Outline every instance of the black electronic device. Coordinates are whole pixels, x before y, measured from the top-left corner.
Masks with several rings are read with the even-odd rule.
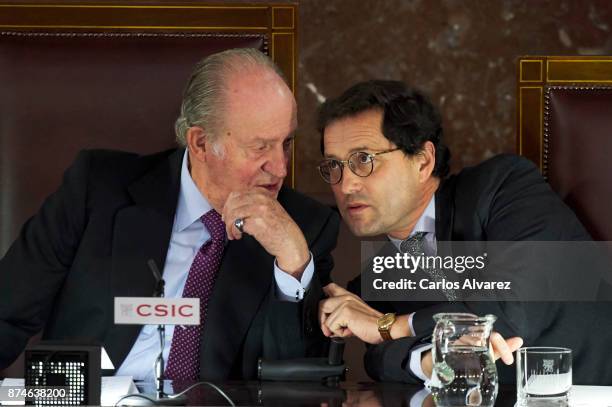
[[[344,380],[347,369],[343,359],[343,355],[345,343],[343,338],[331,338],[328,357],[291,359],[281,360],[267,360],[259,359],[258,364],[258,378],[263,381],[305,381],[338,382]]]
[[[101,345],[80,344],[72,342],[44,341],[38,344],[28,347],[25,352],[25,376],[26,404],[39,406],[58,405],[99,405],[101,392]]]

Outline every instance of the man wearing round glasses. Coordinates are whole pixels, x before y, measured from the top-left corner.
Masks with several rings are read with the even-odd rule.
[[[318,126],[324,158],[317,167],[323,179],[330,185],[342,217],[352,232],[359,237],[385,235],[399,250],[418,241],[426,255],[435,255],[439,241],[591,240],[588,234],[571,211],[550,188],[532,163],[520,157],[508,155],[498,156],[448,177],[450,153],[442,141],[443,132],[439,113],[424,95],[401,82],[376,80],[354,85],[337,98],[329,100],[320,108]],[[547,342],[582,350],[587,337],[570,328],[582,324],[586,315],[595,326],[597,318],[605,318],[606,311],[596,304],[574,306],[566,303],[526,305],[494,301],[471,303],[454,301],[450,292],[445,292],[446,302],[387,301],[366,303],[361,298],[361,281],[359,276],[349,283],[349,292],[334,284],[324,288],[329,298],[321,302],[319,313],[322,331],[327,336],[356,336],[369,344],[365,357],[365,367],[371,377],[378,380],[414,382],[428,379],[432,368],[430,347],[434,313],[442,312],[468,312],[482,315],[490,313],[499,316],[491,342],[496,353],[507,365],[513,362],[512,352],[525,341],[531,346]],[[585,367],[576,370],[575,377],[583,384],[612,380],[612,374],[596,356],[597,352],[581,352]],[[501,382],[514,382],[514,371],[503,366],[500,371]],[[601,349],[605,341],[589,335],[590,347]]]
[[[342,178],[342,173],[345,165],[347,165],[354,174],[361,177],[368,177],[373,171],[374,160],[377,156],[399,150],[399,148],[395,148],[393,149],[387,150],[375,153],[370,153],[361,151],[352,153],[347,160],[325,159],[318,167],[321,175],[326,182],[333,185],[339,183]]]

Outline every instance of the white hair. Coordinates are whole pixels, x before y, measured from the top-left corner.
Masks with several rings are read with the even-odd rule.
[[[197,126],[205,129],[206,135],[213,144],[213,152],[219,156],[223,156],[223,147],[219,142],[218,130],[225,111],[225,104],[223,100],[226,79],[231,75],[262,67],[273,71],[286,82],[284,76],[278,67],[263,53],[253,48],[236,48],[213,54],[201,60],[196,66],[183,93],[180,114],[175,123],[175,130],[177,141],[183,147],[187,146],[186,133],[190,127]]]

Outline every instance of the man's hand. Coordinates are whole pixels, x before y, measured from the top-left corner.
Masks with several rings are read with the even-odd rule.
[[[497,332],[492,332],[490,338],[490,349],[495,361],[496,360],[501,358],[506,365],[511,365],[514,361],[513,352],[520,348],[523,343],[523,339],[519,337],[513,337],[506,340]],[[422,371],[427,377],[431,377],[433,364],[431,350],[422,355],[421,364]],[[455,343],[467,345],[474,345],[473,341],[475,338],[467,336],[459,338]]]
[[[519,349],[523,344],[523,339],[519,337],[513,337],[506,340],[497,332],[493,332],[490,338],[490,342],[494,357],[494,361],[501,358],[506,365],[511,365],[514,361],[513,352]]]
[[[331,283],[324,287],[324,291],[330,298],[321,301],[319,305],[319,319],[321,324],[321,328],[325,336],[334,336],[345,337],[355,335],[365,342],[373,344],[380,343],[382,339],[378,331],[377,324],[377,320],[383,314],[370,307],[357,296],[351,293],[334,283]]]
[[[229,240],[242,239],[242,233],[234,226],[234,221],[239,218],[244,219],[244,232],[254,237],[268,253],[276,257],[277,263],[280,269],[295,277],[299,280],[310,259],[310,253],[304,235],[298,226],[276,199],[264,191],[255,190],[247,192],[232,192],[228,197],[222,211],[222,216],[226,225],[226,231]]]
[[[330,298],[321,301],[319,305],[319,318],[322,330],[325,336],[337,336],[341,337],[356,336],[365,342],[372,344],[377,344],[383,341],[378,330],[378,326],[377,321],[383,314],[367,305],[362,299],[346,290],[334,283],[332,283],[323,288],[323,289]],[[391,328],[391,336],[395,338],[403,336],[407,336],[407,333],[402,334],[401,331],[408,331],[407,318],[398,318]]]

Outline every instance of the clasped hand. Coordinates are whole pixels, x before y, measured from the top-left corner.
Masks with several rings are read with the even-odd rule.
[[[310,259],[309,249],[303,233],[295,222],[276,199],[264,191],[255,190],[246,192],[232,192],[228,197],[222,210],[222,217],[226,225],[226,232],[229,240],[241,239],[244,234],[233,224],[238,217],[244,220],[243,232],[253,236],[269,254],[275,256],[279,268],[299,279]]]

